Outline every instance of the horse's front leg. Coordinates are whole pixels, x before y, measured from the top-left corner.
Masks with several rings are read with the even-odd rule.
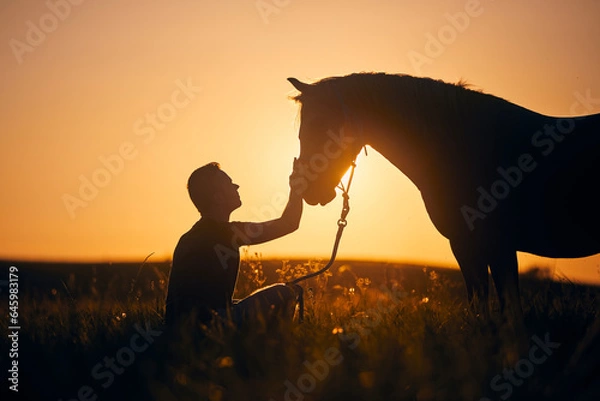
[[[451,248],[461,270],[465,283],[469,302],[471,309],[482,314],[487,320],[489,317],[488,297],[489,291],[488,265],[486,256],[481,247],[478,247],[471,241],[463,239],[452,239],[450,242]]]

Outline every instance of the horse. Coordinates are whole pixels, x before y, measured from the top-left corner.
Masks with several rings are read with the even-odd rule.
[[[287,78],[300,93],[292,98],[300,104],[300,154],[297,159],[302,181],[296,184],[308,205],[326,205],[336,197],[335,188],[362,148],[369,145],[405,174],[420,191],[427,213],[439,233],[448,239],[463,276],[470,306],[480,301],[481,312],[488,314],[489,272],[492,276],[502,311],[517,319],[524,318],[520,300],[517,251],[553,258],[578,258],[600,253],[600,193],[596,185],[600,182],[600,114],[571,117],[555,117],[541,114],[480,90],[476,90],[464,82],[450,83],[434,79],[400,74],[356,73],[345,76],[329,77],[311,84]]]

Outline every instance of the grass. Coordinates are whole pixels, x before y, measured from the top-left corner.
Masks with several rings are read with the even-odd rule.
[[[410,400],[597,399],[600,390],[599,335],[590,336],[599,318],[600,288],[553,281],[538,272],[522,278],[522,298],[525,315],[525,333],[519,336],[502,320],[493,301],[493,321],[488,322],[467,307],[464,287],[459,271],[425,267],[339,261],[329,273],[304,282],[306,315],[303,324],[259,324],[239,329],[219,323],[206,327],[190,321],[174,334],[160,333],[169,264],[149,262],[140,272],[139,265],[85,266],[20,265],[19,342],[20,394],[24,399],[73,400],[301,400]],[[321,261],[262,261],[259,255],[245,255],[235,296],[242,297],[264,285],[296,277],[323,266]],[[532,356],[545,361],[533,364],[530,352],[537,341],[561,344],[544,352],[539,347]],[[8,368],[6,351],[2,353],[2,368]],[[0,322],[2,333],[8,332],[6,319]],[[151,330],[146,339],[139,333]],[[4,297],[0,308],[7,308]]]

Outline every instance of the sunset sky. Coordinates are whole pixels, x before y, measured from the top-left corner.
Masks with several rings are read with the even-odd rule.
[[[281,213],[280,196],[286,196],[293,158],[298,155],[299,106],[288,98],[296,93],[286,77],[312,82],[325,77],[370,71],[428,76],[453,82],[463,79],[484,91],[545,114],[565,116],[600,113],[600,1],[524,1],[520,0],[386,1],[233,0],[213,1],[34,0],[1,2],[0,9],[0,85],[1,147],[6,152],[1,159],[0,258],[93,261],[141,260],[154,251],[153,260],[168,260],[178,239],[199,217],[187,194],[185,181],[195,168],[216,160],[239,186],[244,205],[231,216],[235,220],[265,220]],[[371,148],[359,158],[351,195],[352,208],[338,257],[426,263],[457,266],[448,243],[432,226],[416,186]],[[300,229],[287,237],[249,249],[266,257],[328,257],[333,240],[341,205],[340,197],[326,207],[306,206]],[[541,259],[521,254],[521,271],[534,264],[551,268],[570,279],[600,282],[600,256],[583,259]]]

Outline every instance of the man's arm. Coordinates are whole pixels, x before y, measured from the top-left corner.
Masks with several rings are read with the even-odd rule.
[[[303,207],[303,202],[301,197],[291,191],[288,202],[280,218],[264,222],[257,223],[253,222],[233,222],[232,224],[236,227],[237,235],[240,240],[239,245],[253,245],[269,241],[286,235],[298,229]]]
[[[294,171],[290,176],[290,193],[288,202],[280,218],[264,222],[257,223],[253,222],[233,222],[237,236],[239,245],[251,245],[266,242],[286,235],[298,229],[303,207],[303,200],[298,190],[294,189],[292,184],[295,180],[296,169],[295,166],[296,162],[294,162]]]

